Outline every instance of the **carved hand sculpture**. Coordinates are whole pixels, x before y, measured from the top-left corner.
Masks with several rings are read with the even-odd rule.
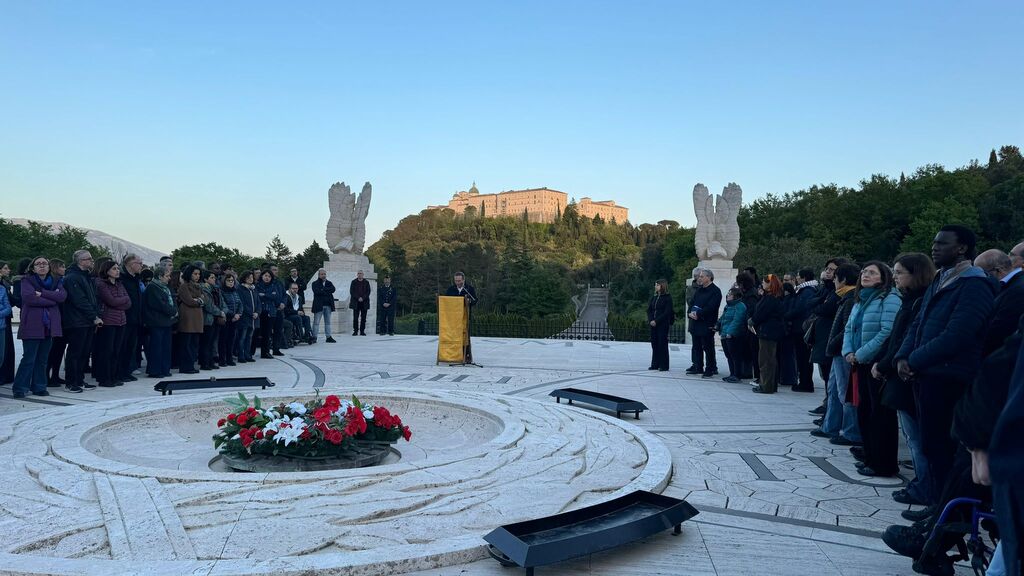
[[[351,188],[342,182],[331,185],[328,194],[329,198],[330,216],[327,226],[326,239],[328,246],[332,252],[337,253],[346,252],[356,254],[361,254],[363,250],[365,241],[365,220],[367,216],[372,195],[372,186],[367,181],[358,197],[351,193]]]
[[[695,246],[698,258],[702,260],[723,259],[728,260],[734,258],[739,245],[739,228],[736,219],[742,203],[742,190],[737,184],[731,183],[723,189],[723,194],[713,198],[705,185],[699,183],[694,187],[693,194],[694,208],[697,219]]]

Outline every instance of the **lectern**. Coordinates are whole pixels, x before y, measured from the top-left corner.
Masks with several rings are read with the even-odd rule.
[[[467,350],[470,344],[469,327],[469,306],[466,298],[459,296],[438,296],[438,340],[437,363],[445,362],[455,364],[467,364]]]

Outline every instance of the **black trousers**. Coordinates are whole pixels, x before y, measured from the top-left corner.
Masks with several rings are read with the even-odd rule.
[[[803,340],[803,333],[793,335],[798,377],[798,387],[803,390],[814,390],[813,369],[813,365],[811,362],[811,349]]]
[[[84,382],[84,370],[89,358],[92,348],[92,343],[96,329],[92,326],[81,328],[69,328],[64,330],[64,336],[67,341],[67,349],[65,363],[65,378],[67,386],[82,386]]]
[[[353,321],[352,325],[354,334],[358,332],[359,334],[365,333],[366,318],[368,310],[364,308],[353,308]]]
[[[393,305],[387,308],[381,307],[380,334],[394,334],[395,314],[396,313]]]
[[[856,365],[860,403],[857,408],[857,418],[863,441],[867,465],[881,474],[896,474],[898,470],[899,429],[896,411],[883,405],[881,401],[883,382],[872,377],[869,365]]]
[[[650,333],[652,352],[651,367],[662,370],[669,370],[669,355],[668,338],[670,325],[666,325],[653,327],[650,329]]]
[[[137,355],[141,330],[142,326],[139,324],[128,324],[124,326],[122,348],[123,346],[123,352],[120,356],[116,370],[116,377],[123,380],[127,379],[136,368],[138,368]]]
[[[709,330],[702,330],[699,332],[691,332],[693,342],[691,350],[692,365],[694,369],[706,373],[717,372],[717,363],[714,342],[714,333]]]
[[[5,352],[3,361],[0,365],[0,384],[13,383],[15,376],[15,356],[14,339],[12,325],[9,318],[5,327],[6,336],[4,340]]]
[[[742,366],[745,359],[746,347],[746,342],[739,337],[722,337],[722,344],[723,350],[726,356],[729,368],[729,376],[740,378],[739,374],[742,372]]]
[[[744,368],[739,377],[744,379],[753,378],[757,379],[760,375],[759,353],[760,345],[759,338],[747,330],[744,334],[743,341],[746,348],[744,356]]]
[[[921,449],[927,461],[930,474],[934,486],[941,487],[947,482],[957,445],[950,433],[956,404],[967,389],[968,381],[960,377],[934,374],[916,378],[913,387],[921,439]]]
[[[211,368],[218,356],[218,339],[221,327],[215,320],[213,324],[204,327],[200,340],[198,353],[200,366],[202,368]]]
[[[94,350],[92,374],[99,384],[110,384],[118,379],[117,369],[122,353],[124,326],[116,326],[104,325],[97,330],[94,342]]]
[[[222,326],[217,342],[217,347],[218,353],[217,355],[219,364],[223,366],[233,361],[233,357],[235,346],[235,339],[237,330],[238,322],[229,320]]]
[[[276,318],[270,317],[266,311],[260,313],[260,337],[261,355],[265,357],[270,355],[271,348],[275,351],[279,351],[279,347],[271,340],[272,336],[272,331]]]
[[[178,364],[180,373],[194,372],[198,352],[199,342],[201,334],[197,333],[179,333],[179,339],[180,347],[178,355]]]
[[[65,351],[67,347],[67,339],[63,336],[59,337],[53,337],[52,346],[50,350],[47,364],[48,382],[53,383],[60,375],[60,369],[64,359]]]

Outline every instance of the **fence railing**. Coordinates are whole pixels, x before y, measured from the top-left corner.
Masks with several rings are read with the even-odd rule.
[[[609,323],[568,322],[563,319],[517,319],[504,321],[493,319],[473,319],[470,326],[471,337],[495,337],[572,340],[650,342],[650,328],[644,322],[637,320],[620,321]],[[396,332],[403,334],[438,335],[438,320],[429,318],[396,323]],[[685,323],[677,323],[670,328],[668,340],[672,343],[686,343]]]

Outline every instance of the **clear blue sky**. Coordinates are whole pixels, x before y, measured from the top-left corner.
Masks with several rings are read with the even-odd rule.
[[[376,189],[367,228],[370,243],[403,218],[476,182],[482,192],[544,186],[627,205],[634,223],[671,219],[694,222],[690,192],[698,180],[718,192],[730,180],[743,186],[746,199],[831,182],[850,186],[873,173],[899,174],[930,162],[958,167],[1002,144],[1023,144],[1021,32],[1024,27],[1024,2],[597,2],[336,2],[287,4],[264,2],[1,2],[0,22],[0,214],[94,227],[161,250],[211,240],[259,254],[275,233],[297,251],[324,235],[329,184],[343,179],[357,189],[368,179]]]

